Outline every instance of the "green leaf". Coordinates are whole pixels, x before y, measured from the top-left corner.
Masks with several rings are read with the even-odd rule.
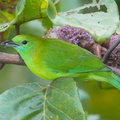
[[[56,4],[61,0],[52,0],[54,4]]]
[[[57,11],[59,12],[63,12],[76,8],[81,6],[83,1],[84,0],[69,0],[69,2],[66,0],[60,0],[58,4],[56,6]],[[87,0],[87,1],[88,1],[89,0]]]
[[[17,1],[17,0],[12,1],[12,0],[7,1],[9,0],[5,1],[7,0],[1,0],[0,3],[0,24],[5,22],[5,21],[1,21],[1,17],[2,19],[4,15],[4,18],[7,18],[7,21],[6,22],[8,22],[8,20],[12,20],[14,18],[15,12],[15,8]],[[2,13],[2,17],[1,15]]]
[[[35,83],[23,85],[20,86],[6,91],[1,95],[0,96],[0,119],[3,120],[36,120],[34,119],[43,120],[47,120],[51,119],[56,120],[86,120],[86,116],[83,110],[82,106],[80,102],[79,95],[76,85],[76,84],[73,79],[67,78],[61,78],[52,82],[50,86],[46,86],[46,87],[38,83]]]
[[[50,31],[50,27],[51,29],[53,25],[49,18],[42,18],[44,19],[40,19],[40,21],[42,25],[46,30],[46,34],[48,31],[49,29]]]
[[[11,25],[20,24],[24,23],[31,20],[38,19],[42,18],[47,17],[47,9],[50,9],[50,10],[54,16],[56,15],[56,11],[54,5],[51,1],[52,0],[19,0],[16,7],[16,13],[15,18],[11,21],[7,23],[3,24],[0,25],[0,32],[7,30]],[[49,7],[50,5],[50,8]]]
[[[66,12],[60,12],[59,14],[55,15],[57,16],[53,19],[50,20],[56,25],[68,25],[73,27],[80,28],[84,29],[89,32],[98,43],[102,43],[112,35],[116,30],[119,24],[119,19],[118,8],[114,0],[108,0],[110,1],[103,0],[99,0],[98,2],[95,0],[93,0],[93,2],[89,4],[85,4],[81,7],[74,9],[71,10]],[[89,13],[90,10],[94,8],[98,10],[94,12],[94,11]],[[85,9],[89,9],[87,10],[88,12],[86,13],[79,13],[84,11],[82,10],[86,10]],[[101,9],[104,8],[105,8],[105,10]]]
[[[0,32],[0,42],[1,42],[5,41],[8,37],[9,33],[9,30],[8,30],[4,32]],[[8,22],[8,19],[4,16],[2,12],[0,10],[0,23],[3,23]]]
[[[117,34],[120,34],[120,22],[119,25],[116,31]]]
[[[50,19],[54,19],[57,13],[55,6],[51,0],[48,0],[49,4],[48,5],[47,11],[47,15]]]
[[[0,10],[0,23],[3,23],[8,22],[8,19],[4,16],[2,12]]]

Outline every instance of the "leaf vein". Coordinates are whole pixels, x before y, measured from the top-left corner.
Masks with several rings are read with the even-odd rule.
[[[59,91],[60,91],[70,97],[75,101],[79,101],[76,99],[75,99],[67,93],[63,91],[62,90],[57,88],[53,86],[49,86],[51,87]]]
[[[43,88],[43,89],[32,92],[26,94],[17,98],[14,99],[17,100],[30,94],[32,94],[36,92],[39,92],[47,88]],[[10,100],[12,101],[7,101],[9,102],[4,103],[4,105],[9,103],[10,104],[12,102],[14,102],[14,100]],[[1,103],[0,102],[0,104],[1,104]]]
[[[35,103],[37,101],[43,98],[44,97],[40,98],[36,100],[33,102],[31,102],[31,104],[21,110],[19,113],[14,116],[13,115],[12,119],[16,117],[17,117],[18,114],[20,114],[20,112],[21,112],[26,109],[31,105]],[[40,104],[38,105],[40,105],[44,104],[42,103]]]
[[[55,106],[51,103],[50,102],[50,101],[47,100],[47,102],[49,102],[49,104],[62,113],[68,117],[72,120],[73,120],[70,116],[65,113],[63,113],[65,112],[61,110]]]

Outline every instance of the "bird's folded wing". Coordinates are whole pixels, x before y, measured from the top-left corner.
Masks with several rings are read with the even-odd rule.
[[[110,71],[110,69],[104,67],[106,66],[95,56],[90,52],[82,48],[72,44],[65,42],[61,40],[53,39],[47,41],[47,49],[44,54],[43,60],[45,61],[46,65],[46,67],[50,69],[51,71],[56,72],[72,72],[72,73],[77,72],[81,72],[98,71],[102,70],[106,71]]]
[[[63,57],[61,54],[54,56],[54,59],[50,60],[50,58],[47,63],[47,67],[51,69],[53,73],[54,72],[59,72],[57,73],[67,72],[71,73],[78,72],[86,72],[101,71],[110,71],[110,69],[105,67],[103,63],[96,57],[94,55],[88,54],[80,55],[82,54],[76,53],[78,54],[73,54],[71,57],[71,54],[68,58],[67,55]]]

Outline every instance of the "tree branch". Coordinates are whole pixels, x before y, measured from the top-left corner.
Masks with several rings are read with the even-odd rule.
[[[21,65],[25,65],[24,61],[21,59],[19,55],[12,54],[4,53],[0,52],[0,63],[9,64],[14,64]]]

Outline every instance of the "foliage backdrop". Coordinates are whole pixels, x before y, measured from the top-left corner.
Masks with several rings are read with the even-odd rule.
[[[81,98],[83,105],[84,110],[87,111],[88,111],[89,114],[94,114],[100,116],[100,120],[120,120],[120,113],[119,115],[120,107],[120,93],[118,90],[114,89],[108,90],[100,89],[97,85],[97,83],[93,81],[94,82],[82,82],[78,84],[78,85],[81,89],[85,91],[83,94],[81,92]],[[42,84],[49,84],[49,81],[46,81],[39,78],[33,75],[26,67],[13,65],[5,65],[5,66],[0,72],[0,93],[4,92],[6,90],[12,87],[17,86],[21,84],[38,81],[41,81]],[[22,25],[21,28],[21,34],[25,33],[39,36],[43,36],[45,33],[45,28],[43,28],[40,21],[36,20],[29,22]],[[59,11],[63,12],[72,8],[76,8],[77,7],[82,6],[83,2],[84,1],[80,2],[80,0],[69,0],[69,2],[66,0],[61,0],[59,4],[56,5],[58,10]],[[10,40],[15,34],[14,27],[10,32],[8,39]],[[15,53],[15,51],[10,48],[8,48],[7,47],[6,52]],[[4,47],[3,49],[0,45],[0,51],[4,51]],[[119,0],[117,0],[115,1],[119,4],[117,5],[120,6],[120,4]],[[94,120],[94,118],[90,119],[93,120]],[[38,26],[39,24],[39,28]]]

